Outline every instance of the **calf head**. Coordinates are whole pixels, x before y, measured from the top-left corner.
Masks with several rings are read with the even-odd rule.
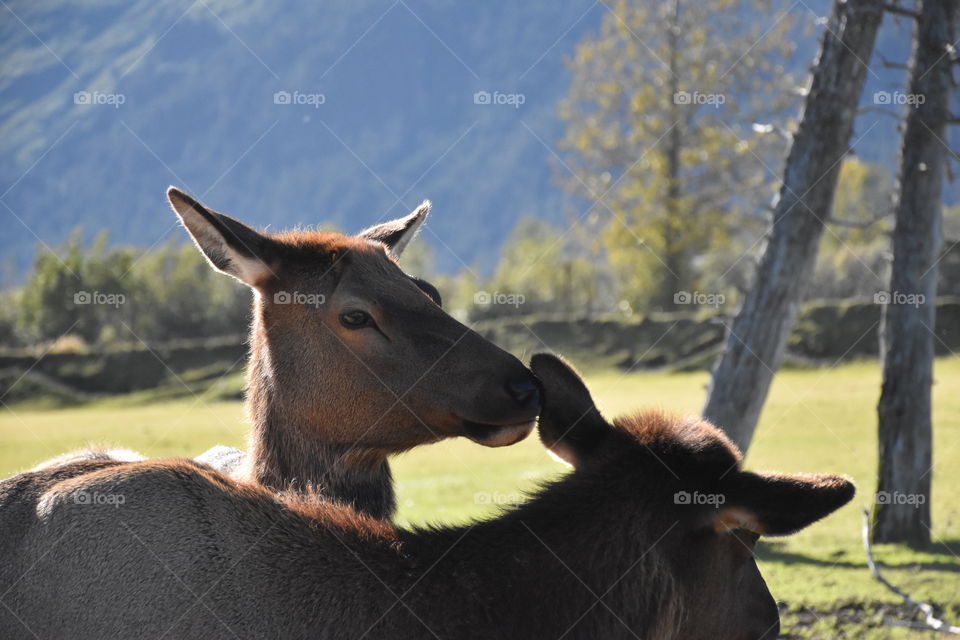
[[[254,292],[250,393],[255,412],[269,400],[278,421],[301,431],[302,436],[364,449],[394,452],[445,437],[463,435],[487,446],[509,445],[527,436],[540,409],[539,393],[530,372],[518,360],[444,313],[438,291],[428,283],[403,272],[396,259],[424,221],[430,206],[426,201],[405,217],[375,226],[355,236],[314,231],[266,234],[205,206],[171,186],[167,197],[194,241],[213,268],[247,284]]]
[[[610,424],[602,417],[578,374],[559,358],[539,353],[530,364],[544,391],[544,405],[538,428],[541,441],[554,455],[575,466],[574,476],[582,475],[619,507],[635,510],[638,520],[656,521],[663,539],[633,540],[662,554],[682,597],[681,610],[686,612],[675,638],[723,640],[757,640],[778,637],[779,613],[755,562],[754,549],[760,536],[780,536],[795,533],[851,501],[856,488],[848,479],[834,475],[785,475],[742,471],[742,455],[720,430],[697,418],[679,419],[654,412],[616,419]]]

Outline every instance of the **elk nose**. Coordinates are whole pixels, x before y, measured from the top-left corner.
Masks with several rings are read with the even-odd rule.
[[[506,384],[507,393],[514,399],[521,408],[526,409],[540,408],[540,393],[536,384],[530,380],[523,380],[521,381],[511,381]]]

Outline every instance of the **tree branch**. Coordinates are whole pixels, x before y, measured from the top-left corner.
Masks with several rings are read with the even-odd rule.
[[[880,55],[881,60],[881,64],[886,68],[894,69],[898,69],[907,71],[911,70],[908,64],[902,63],[892,62],[886,59],[884,56]]]
[[[901,116],[893,111],[879,107],[872,106],[870,107],[863,107],[857,110],[857,114],[860,115],[867,113],[876,113],[890,117],[891,117],[897,120],[901,120]]]
[[[891,214],[885,214],[866,221],[847,220],[834,218],[827,220],[828,224],[846,228],[857,229],[866,229],[887,218]]]
[[[893,626],[909,626],[913,628],[920,628],[960,635],[960,627],[950,625],[941,619],[936,617],[930,604],[914,600],[909,594],[891,583],[883,576],[875,562],[870,541],[871,535],[870,515],[868,510],[864,509],[862,534],[869,568],[873,576],[890,591],[902,598],[905,604],[916,607],[925,615],[925,623],[905,623],[901,621],[884,621]]]
[[[893,14],[908,17],[914,19],[919,19],[919,13],[893,4],[885,4],[881,7],[886,11]]]

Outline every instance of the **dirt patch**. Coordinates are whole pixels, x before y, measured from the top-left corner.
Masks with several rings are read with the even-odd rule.
[[[830,607],[791,606],[780,602],[781,640],[832,640],[844,638],[877,640],[915,638],[933,638],[937,636],[914,626],[922,622],[923,616],[916,607],[900,604],[876,602],[854,602],[850,603],[838,603]],[[960,618],[960,603],[934,603],[933,606],[939,618],[955,624]]]

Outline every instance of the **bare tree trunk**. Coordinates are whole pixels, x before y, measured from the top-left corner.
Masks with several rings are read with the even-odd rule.
[[[856,111],[883,10],[879,0],[837,0],[826,29],[799,128],[794,137],[785,166],[781,191],[773,215],[773,222],[754,283],[728,333],[725,349],[714,369],[703,415],[725,430],[743,451],[749,446],[774,373],[781,361],[786,342],[797,316],[803,288],[816,261],[819,241],[830,213],[841,162],[848,148]]]
[[[882,312],[881,349],[883,360],[883,386],[878,406],[879,428],[879,476],[873,533],[875,542],[903,542],[924,546],[930,542],[930,500],[932,455],[931,390],[933,372],[935,304],[938,271],[937,262],[941,246],[942,190],[947,160],[944,136],[949,116],[949,105],[952,82],[950,48],[953,42],[957,0],[922,0],[914,51],[908,102],[916,102],[907,115],[901,150],[899,192],[893,241],[893,265],[890,287]]]
[[[687,270],[680,244],[679,232],[675,225],[679,215],[681,156],[683,141],[681,118],[682,110],[676,98],[680,89],[678,61],[680,42],[680,0],[674,0],[671,21],[668,30],[670,81],[671,118],[674,124],[669,132],[665,152],[667,179],[667,188],[665,196],[665,207],[667,215],[664,221],[664,257],[663,261],[666,271],[663,275],[657,295],[658,306],[665,310],[676,309],[676,295],[684,284],[682,274]]]

